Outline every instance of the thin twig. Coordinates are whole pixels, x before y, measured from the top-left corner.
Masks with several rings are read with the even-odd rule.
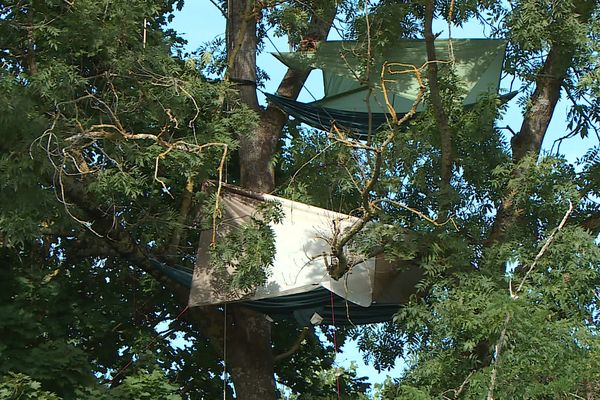
[[[553,241],[556,235],[564,226],[573,210],[573,206],[572,201],[568,200],[569,207],[556,229],[551,233],[538,253],[515,291],[512,290],[512,281],[509,280],[509,291],[511,299],[515,300],[519,298],[518,294],[522,291],[524,285],[529,275],[535,267],[540,258],[543,256]],[[490,382],[487,395],[487,400],[494,400],[494,392],[497,380],[497,373],[503,347],[505,344],[507,328],[510,321],[510,314],[507,313],[505,317],[504,325],[498,341],[495,346],[494,357],[494,361],[490,378]]]
[[[280,362],[287,358],[291,356],[299,350],[309,331],[309,327],[304,327],[302,331],[298,337],[292,345],[288,350],[280,354],[274,356],[273,362],[276,363]]]
[[[389,203],[394,205],[405,209],[413,213],[429,222],[437,227],[441,227],[451,222],[458,233],[459,229],[456,223],[453,219],[452,216],[448,216],[447,220],[445,222],[441,223],[429,217],[423,213],[400,202],[394,200],[388,199],[378,199],[373,202],[374,204],[384,202]]]
[[[497,377],[498,366],[500,361],[502,349],[504,345],[506,338],[506,333],[508,324],[510,320],[510,316],[511,315],[507,314],[504,322],[504,326],[501,332],[500,337],[498,341],[495,346],[495,354],[494,361],[490,378],[490,383],[486,399],[489,400],[494,400],[494,390],[496,385]]]
[[[533,262],[527,271],[516,290],[516,295],[522,290],[523,286],[529,275],[536,265],[539,260],[544,254],[554,240],[555,236],[564,226],[566,222],[573,210],[573,205],[571,201],[568,201],[569,207],[563,218],[558,226],[551,234],[547,239],[540,251],[536,256]]]
[[[453,45],[451,27],[452,29],[452,22],[455,4],[455,0],[451,0],[449,7],[448,16],[447,15],[448,33],[448,43],[449,59],[452,65],[456,64],[455,63],[455,59]]]

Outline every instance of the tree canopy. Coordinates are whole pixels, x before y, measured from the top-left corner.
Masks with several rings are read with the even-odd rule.
[[[495,399],[600,398],[600,249],[597,242],[600,231],[600,10],[596,0],[551,0],[211,1],[227,18],[227,35],[188,55],[182,38],[168,26],[183,0],[13,1],[0,3],[0,393],[2,399],[143,399],[260,398]],[[187,309],[189,289],[175,274],[195,268],[201,231],[213,229],[220,216],[219,196],[205,189],[207,181],[225,182],[357,216],[358,223],[331,242],[332,279],[339,279],[353,266],[348,253],[377,251],[404,268],[418,268],[424,276],[390,322],[350,327],[317,326],[302,328],[293,320],[275,320],[238,304]],[[303,126],[272,104],[259,104],[257,91],[269,77],[255,62],[270,35],[286,36],[293,51],[324,41],[333,28],[342,39],[357,41],[368,77],[375,51],[391,47],[400,39],[422,39],[428,62],[407,68],[423,83],[416,100],[424,111],[403,117],[389,112],[386,127],[358,140],[342,130],[321,131]],[[480,23],[491,37],[508,40],[503,81],[520,94],[509,106],[520,108],[523,123],[508,130],[498,125],[508,108],[494,92],[465,109],[465,92],[451,60],[437,57],[435,22],[456,26]],[[271,233],[264,222],[258,221],[211,249],[215,266],[242,258],[231,284],[251,286],[265,279],[273,253]],[[353,370],[335,365],[335,351],[349,338],[356,340],[366,360],[382,371],[399,359],[406,365],[404,372],[374,389]],[[296,99],[309,72],[289,68],[276,94]],[[554,146],[545,137],[559,100],[569,105],[564,132]],[[584,151],[564,157],[573,142],[592,143]]]

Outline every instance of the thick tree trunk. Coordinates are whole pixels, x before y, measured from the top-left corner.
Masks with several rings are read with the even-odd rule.
[[[241,136],[239,154],[240,162],[241,186],[256,191],[266,193],[273,191],[275,184],[275,176],[272,161],[282,129],[287,119],[286,115],[276,108],[270,107],[262,111],[259,107],[256,90],[256,62],[257,40],[256,29],[260,12],[253,0],[228,0],[228,23],[227,32],[228,66],[227,76],[231,82],[237,85],[241,101],[260,114],[259,124],[251,135]],[[227,361],[238,399],[275,399],[276,393],[273,368],[274,364],[271,342],[271,324],[263,314],[238,306],[230,306],[231,316],[227,338]],[[289,70],[278,88],[278,95],[296,98],[308,74]],[[329,12],[313,18],[309,32],[310,37],[317,40],[325,39],[332,23],[336,8],[332,6]]]
[[[512,156],[513,162],[516,166],[528,155],[538,156],[541,150],[542,144],[556,106],[560,98],[561,89],[575,54],[575,47],[568,42],[554,42],[536,79],[536,88],[530,99],[530,107],[526,113],[520,131],[511,139]],[[500,242],[509,228],[517,222],[519,214],[519,210],[514,209],[514,200],[516,193],[509,192],[502,202],[488,240],[488,244]],[[581,22],[587,22],[591,16],[595,0],[582,0],[575,3],[575,11]],[[521,167],[517,167],[513,170],[512,177],[517,178],[526,172]]]
[[[231,316],[228,320],[228,326],[226,362],[229,367],[238,399],[275,399],[276,393],[273,371],[273,356],[271,346],[271,326],[265,315],[236,305],[230,306]],[[228,52],[228,66],[227,75],[230,81],[237,85],[241,101],[255,111],[260,112],[256,91],[257,18],[260,12],[253,0],[229,0],[228,7],[227,46]],[[274,176],[273,169],[269,166],[277,138],[262,129],[262,122],[254,134],[240,137],[241,186],[255,191],[266,192],[273,190]]]
[[[232,307],[231,322],[228,329],[227,342],[227,361],[236,392],[237,400],[276,399],[276,393],[273,368],[274,368],[274,359],[271,346],[271,324],[263,314],[241,307]]]
[[[241,185],[256,191],[268,193],[274,189],[275,183],[275,174],[272,160],[276,150],[281,131],[287,119],[287,115],[273,106],[269,106],[264,110],[259,109],[256,91],[256,85],[251,84],[256,81],[256,33],[257,13],[253,11],[251,21],[240,16],[240,12],[249,12],[252,8],[247,5],[248,0],[240,1],[230,1],[232,7],[235,3],[236,10],[230,9],[230,16],[228,26],[228,32],[245,32],[243,36],[228,33],[228,40],[240,40],[241,47],[234,43],[228,45],[233,57],[229,63],[229,75],[231,80],[239,85],[240,96],[242,101],[261,114],[258,126],[252,135],[241,137],[239,154],[240,160]],[[312,15],[306,35],[310,40],[319,41],[326,39],[333,22],[336,12],[335,1],[325,6],[321,15]],[[295,99],[298,95],[309,73],[289,69],[280,84],[277,91],[278,95]],[[241,24],[241,28],[235,28],[236,24]]]

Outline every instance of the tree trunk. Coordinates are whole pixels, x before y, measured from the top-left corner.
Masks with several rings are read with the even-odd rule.
[[[238,306],[232,306],[231,321],[228,327],[227,344],[227,361],[235,389],[237,400],[276,399],[276,391],[274,377],[274,359],[271,346],[271,324],[263,314]]]
[[[226,362],[229,367],[238,399],[275,399],[276,392],[273,371],[273,356],[271,346],[271,326],[265,315],[236,305],[230,306],[231,316],[228,320]],[[227,75],[229,80],[237,85],[241,101],[255,111],[260,112],[256,91],[257,16],[260,10],[255,9],[254,0],[229,0],[228,5],[227,45],[228,53],[228,66]],[[261,123],[254,134],[240,137],[241,186],[255,191],[268,192],[274,188],[274,173],[270,165],[278,135],[269,135]]]
[[[432,28],[434,17],[435,0],[429,0],[425,6],[424,29],[424,33],[427,56],[427,61],[430,62],[427,69],[427,75],[431,105],[436,125],[440,135],[441,163],[440,172],[441,180],[440,189],[446,196],[450,193],[453,163],[452,156],[452,134],[450,129],[448,115],[443,106],[438,79],[438,67],[435,46],[435,36]],[[444,221],[446,218],[447,205],[444,199],[441,207]]]
[[[553,43],[542,68],[536,78],[536,88],[529,101],[530,105],[524,117],[520,130],[512,139],[511,144],[513,164],[517,165],[528,155],[538,156],[541,150],[544,138],[560,96],[562,85],[567,75],[576,50],[573,44],[561,41]],[[516,192],[509,192],[500,206],[488,240],[488,245],[502,241],[506,232],[517,222],[519,215],[519,210],[514,209],[513,204]],[[594,7],[594,0],[582,0],[575,3],[574,12],[578,15],[581,22],[586,23],[591,17]],[[518,166],[513,169],[512,178],[517,178],[527,172]],[[500,273],[504,274],[503,265]]]
[[[239,154],[240,162],[241,186],[254,191],[266,193],[273,191],[275,184],[275,175],[272,161],[282,129],[287,119],[286,115],[278,109],[270,106],[263,110],[259,107],[256,90],[256,55],[258,41],[256,31],[261,12],[254,0],[229,0],[227,35],[228,63],[227,78],[238,87],[241,101],[261,115],[256,129],[251,135],[241,136]],[[275,399],[276,393],[273,368],[274,364],[271,342],[271,323],[267,320],[265,315],[236,305],[232,305],[228,325],[226,361],[229,367],[238,399]],[[331,7],[321,15],[312,17],[307,35],[316,40],[325,39],[333,22],[336,8],[333,1]],[[309,73],[289,70],[278,87],[278,94],[296,99]]]

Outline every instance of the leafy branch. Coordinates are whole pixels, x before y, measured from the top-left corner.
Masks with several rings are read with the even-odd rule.
[[[558,226],[548,237],[532,263],[524,275],[515,291],[512,290],[512,280],[509,281],[509,290],[510,296],[513,300],[517,300],[522,289],[530,274],[536,266],[538,262],[545,253],[552,243],[557,233],[562,230],[573,210],[573,203],[569,200],[569,207]],[[499,363],[501,358],[501,354],[506,341],[507,329],[511,319],[509,313],[507,313],[504,320],[504,325],[499,338],[494,347],[494,351],[495,355],[491,373],[487,396],[487,400],[494,400],[494,392],[496,384]]]
[[[388,148],[395,138],[399,131],[399,127],[405,123],[416,114],[417,108],[424,96],[426,89],[422,79],[421,71],[432,62],[428,61],[419,68],[413,65],[391,62],[386,62],[382,65],[381,74],[381,84],[386,105],[391,118],[388,124],[390,129],[382,143],[378,146],[367,145],[358,141],[348,139],[335,125],[333,126],[336,136],[329,134],[330,138],[350,148],[365,150],[374,154],[373,168],[365,184],[360,190],[362,216],[346,230],[342,233],[338,224],[334,223],[334,235],[330,242],[333,262],[329,270],[331,277],[337,280],[353,267],[353,263],[349,261],[344,249],[350,240],[363,229],[365,225],[377,215],[378,209],[371,197],[371,193],[375,187],[380,177],[382,165]],[[386,73],[391,75],[413,73],[419,85],[419,90],[410,110],[406,114],[399,118],[389,99],[386,83],[391,81],[385,78]],[[391,67],[402,67],[402,70],[395,70]]]
[[[171,141],[164,138],[169,126],[162,126],[158,133],[137,133],[131,132],[126,129],[115,111],[103,100],[90,92],[76,99],[58,104],[51,126],[31,144],[39,143],[46,153],[57,174],[58,196],[59,201],[64,205],[68,215],[98,236],[103,236],[92,228],[92,223],[77,218],[69,209],[65,194],[63,175],[84,175],[97,172],[98,168],[93,168],[82,156],[83,150],[100,140],[151,141],[165,149],[155,157],[153,179],[161,185],[164,192],[174,198],[164,180],[159,177],[160,162],[173,151],[199,155],[210,148],[221,148],[222,152],[218,166],[216,170],[218,177],[218,185],[213,214],[213,244],[216,239],[216,230],[223,176],[225,165],[228,155],[229,147],[227,143],[214,141],[202,144],[192,143],[185,140],[179,140]],[[66,137],[64,141],[70,145],[61,148],[55,131],[60,120],[68,118],[61,112],[60,106],[74,104],[75,118],[74,124],[79,132]],[[87,127],[80,121],[78,104],[84,101],[90,101],[106,113],[110,119],[110,123],[101,123],[93,124]],[[189,92],[185,91],[185,96],[191,99],[196,112],[189,124],[190,127],[201,112],[197,102]],[[96,147],[120,169],[120,163],[113,159],[100,146]],[[178,122],[169,109],[165,109],[170,121],[177,127]],[[157,76],[152,75],[153,84],[167,85],[167,82],[156,81]],[[176,232],[172,240],[172,244],[179,240],[181,233]],[[70,172],[66,169],[69,164],[74,165],[77,172]],[[185,213],[188,208],[183,201],[181,212]],[[186,190],[190,190],[189,181]],[[181,85],[176,84],[180,91]]]

